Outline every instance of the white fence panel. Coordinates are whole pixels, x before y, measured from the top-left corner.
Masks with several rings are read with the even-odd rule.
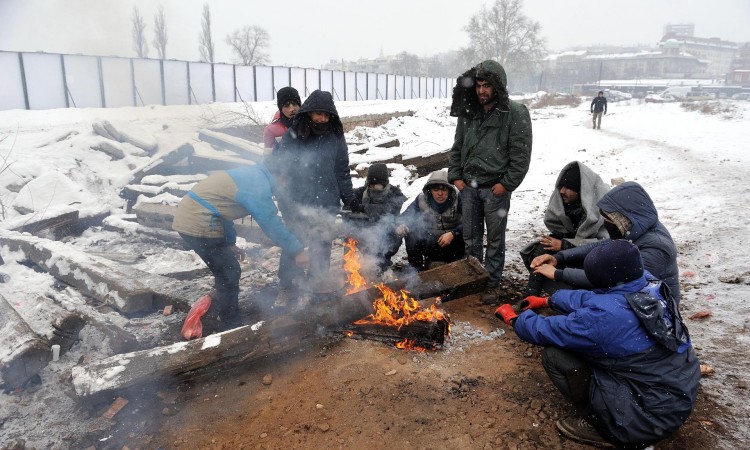
[[[28,96],[29,106],[31,110],[40,109],[62,108],[66,107],[66,99],[65,95],[61,60],[59,54],[27,53],[22,53]]]
[[[341,101],[345,100],[345,72],[341,71],[333,71],[333,84],[331,93],[333,97],[334,101]]]
[[[0,90],[0,110],[21,109],[26,109],[23,91],[23,80],[21,72],[18,53],[12,52],[4,52],[0,51],[0,67],[4,68],[0,72],[0,86],[3,86]]]
[[[188,63],[181,61],[163,61],[164,70],[165,90],[166,105],[184,105],[191,104],[188,77]]]
[[[133,70],[136,93],[136,105],[140,106],[149,105],[162,104],[161,68],[159,60],[133,59]]]
[[[115,107],[134,106],[133,89],[130,60],[123,58],[107,57],[101,59],[103,85],[104,87],[105,107]]]
[[[193,62],[188,62],[190,78],[191,102],[195,104],[205,104],[213,102],[213,88],[211,70],[211,64],[207,63]]]
[[[273,82],[273,68],[266,66],[256,66],[256,101],[270,101],[275,99],[275,92]]]
[[[236,66],[235,70],[236,76],[236,85],[238,93],[237,101],[246,102],[254,102],[255,100],[254,84],[255,80],[254,69],[252,66]]]
[[[305,86],[305,90],[300,92],[301,97],[305,97],[315,90],[322,89],[320,81],[321,79],[321,71],[316,69],[305,69],[306,77]]]
[[[215,94],[217,102],[235,102],[235,93],[234,66],[225,64],[214,64],[214,72]]]
[[[91,107],[95,108],[102,107],[101,89],[99,78],[99,67],[97,58],[92,56],[72,55],[64,55],[64,65],[66,77],[66,82],[69,93],[69,106],[80,108],[87,108]]]

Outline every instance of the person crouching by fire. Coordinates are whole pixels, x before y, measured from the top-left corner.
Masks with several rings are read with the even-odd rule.
[[[602,242],[589,252],[584,261],[585,275],[594,287],[590,290],[558,290],[549,298],[529,296],[518,305],[525,311],[518,315],[510,304],[500,305],[495,314],[512,327],[521,340],[544,347],[541,362],[552,382],[574,407],[578,416],[559,420],[556,425],[559,431],[568,438],[598,447],[613,445],[624,448],[643,448],[670,436],[686,421],[694,408],[700,379],[699,361],[694,352],[688,331],[682,320],[675,300],[666,285],[645,271],[639,248],[623,239]],[[561,314],[546,316],[537,314],[530,309],[548,307]]]
[[[206,313],[207,325],[218,328],[207,332],[228,330],[242,325],[238,301],[241,270],[239,263],[243,253],[236,245],[236,232],[233,225],[233,220],[251,215],[263,231],[273,242],[291,255],[298,266],[305,268],[310,264],[308,254],[299,240],[282,222],[272,197],[279,183],[279,165],[269,160],[267,163],[224,171],[215,172],[199,182],[182,199],[177,208],[172,227],[208,266],[215,278],[215,291],[212,295],[211,307]]]
[[[406,248],[409,264],[418,271],[428,270],[431,263],[438,261],[447,263],[462,259],[465,253],[465,245],[462,233],[462,205],[460,191],[447,181],[447,171],[443,170],[431,173],[422,191],[399,218],[396,233],[405,239]]]

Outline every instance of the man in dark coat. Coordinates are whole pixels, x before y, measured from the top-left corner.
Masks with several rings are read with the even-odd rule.
[[[447,175],[444,170],[433,172],[429,177],[422,191],[407,208],[398,220],[399,224],[396,229],[397,234],[404,237],[408,260],[411,266],[419,271],[428,270],[432,262],[452,262],[464,257],[465,251],[465,246],[462,234],[463,229],[462,216],[461,193],[447,181]]]
[[[400,213],[401,208],[406,198],[398,186],[392,185],[389,180],[389,173],[386,165],[382,163],[374,163],[368,169],[365,185],[353,191],[356,199],[361,205],[363,218],[360,222],[363,227],[356,234],[359,241],[363,244],[361,248],[364,252],[374,255],[377,260],[378,267],[381,272],[391,266],[391,258],[398,252],[402,238],[395,233],[395,222]]]
[[[330,92],[315,90],[305,101],[279,144],[275,147],[271,157],[278,160],[285,168],[286,191],[277,196],[284,220],[308,248],[310,255],[310,273],[313,283],[325,280],[330,266],[331,246],[335,231],[334,222],[336,213],[340,211],[342,203],[355,210],[361,209],[354,196],[349,166],[348,150],[343,133],[343,127]],[[294,280],[303,276],[287,252],[282,252],[279,273],[281,291],[277,301],[278,306],[285,304]]]
[[[596,129],[600,129],[602,115],[607,113],[607,101],[604,95],[603,91],[599,91],[597,97],[593,98],[591,103],[590,108],[592,114],[593,128]]]
[[[582,163],[575,161],[566,165],[559,174],[544,217],[544,223],[550,233],[521,249],[521,256],[526,268],[530,270],[529,280],[526,290],[527,295],[540,295],[543,287],[550,295],[556,288],[555,283],[536,273],[530,267],[531,261],[536,257],[543,254],[554,254],[559,251],[609,238],[602,219],[597,203],[610,189],[600,176]]]
[[[646,270],[665,283],[678,303],[680,299],[679,272],[677,261],[677,249],[667,229],[658,219],[658,213],[652,200],[642,186],[635,182],[625,182],[609,191],[597,203],[606,228],[611,239],[625,239],[637,246],[641,253]],[[603,242],[598,242],[558,252],[553,255],[542,255],[535,258],[530,265],[532,269],[548,278],[578,289],[587,289],[592,286],[582,269],[584,260],[589,251]]]
[[[481,297],[484,302],[495,301],[499,294],[499,285],[505,264],[505,233],[512,192],[521,184],[529,168],[532,145],[532,127],[529,113],[525,106],[508,98],[506,73],[500,64],[492,60],[486,60],[459,77],[454,88],[450,115],[458,117],[454,141],[450,154],[448,180],[458,188],[462,196],[464,229],[466,253],[483,262],[490,275],[486,293]],[[484,256],[483,249],[485,226],[487,231],[487,250]]]
[[[567,400],[574,405],[579,416],[558,420],[557,427],[562,434],[577,441],[598,446],[610,443],[619,447],[642,448],[670,436],[684,423],[693,410],[700,380],[699,362],[692,347],[688,331],[682,320],[676,303],[662,283],[643,270],[643,265],[638,248],[623,239],[602,242],[585,257],[584,270],[594,290],[559,290],[549,298],[529,297],[522,302],[525,312],[518,315],[508,303],[500,306],[495,314],[512,327],[520,339],[533,344],[543,346],[542,363],[551,380]],[[548,307],[561,314],[546,316],[536,314],[530,309]]]

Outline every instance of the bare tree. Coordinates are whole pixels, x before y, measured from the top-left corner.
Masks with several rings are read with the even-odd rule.
[[[233,53],[237,55],[240,62],[245,65],[260,65],[269,62],[268,54],[263,51],[269,47],[270,37],[267,31],[261,27],[253,25],[254,26],[244,26],[241,30],[237,30],[226,36],[225,42],[232,48]]]
[[[154,38],[153,45],[157,50],[159,55],[159,59],[166,59],[167,30],[166,26],[164,9],[163,5],[159,5],[157,13],[154,17]]]
[[[145,35],[146,24],[137,7],[134,6],[131,18],[132,28],[133,48],[139,58],[144,58],[148,57],[148,44]]]
[[[472,17],[464,30],[468,32],[470,39],[470,45],[479,59],[494,59],[501,63],[508,71],[519,73],[528,73],[534,70],[546,52],[544,39],[540,36],[541,26],[524,15],[522,11],[523,0],[496,0],[489,9],[484,5],[480,12]]]
[[[214,49],[215,51],[214,43],[212,39],[211,28],[211,19],[209,5],[210,4],[206,3],[203,5],[202,22],[202,30],[199,36],[199,49],[201,56],[201,61],[212,63],[214,62]]]
[[[421,66],[422,64],[420,59],[417,55],[404,52],[398,54],[391,63],[391,69],[395,75],[422,75],[421,70]]]

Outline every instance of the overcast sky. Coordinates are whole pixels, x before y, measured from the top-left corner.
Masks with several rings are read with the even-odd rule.
[[[271,39],[269,52],[272,64],[317,68],[333,59],[371,58],[406,51],[422,57],[467,46],[468,38],[463,28],[471,17],[492,0],[285,0],[209,0],[217,62],[235,62],[224,39],[227,34],[246,25],[259,25],[269,32]],[[0,50],[133,56],[130,16],[134,5],[138,7],[147,24],[146,35],[149,42],[149,56],[154,58],[158,55],[153,45],[153,19],[159,4],[164,6],[168,31],[167,58],[199,60],[198,46],[203,0],[0,0]],[[621,45],[654,44],[661,38],[664,25],[668,23],[695,23],[695,36],[745,42],[750,41],[750,0],[524,0],[524,14],[540,23],[550,50],[557,51],[576,45],[609,44]]]

